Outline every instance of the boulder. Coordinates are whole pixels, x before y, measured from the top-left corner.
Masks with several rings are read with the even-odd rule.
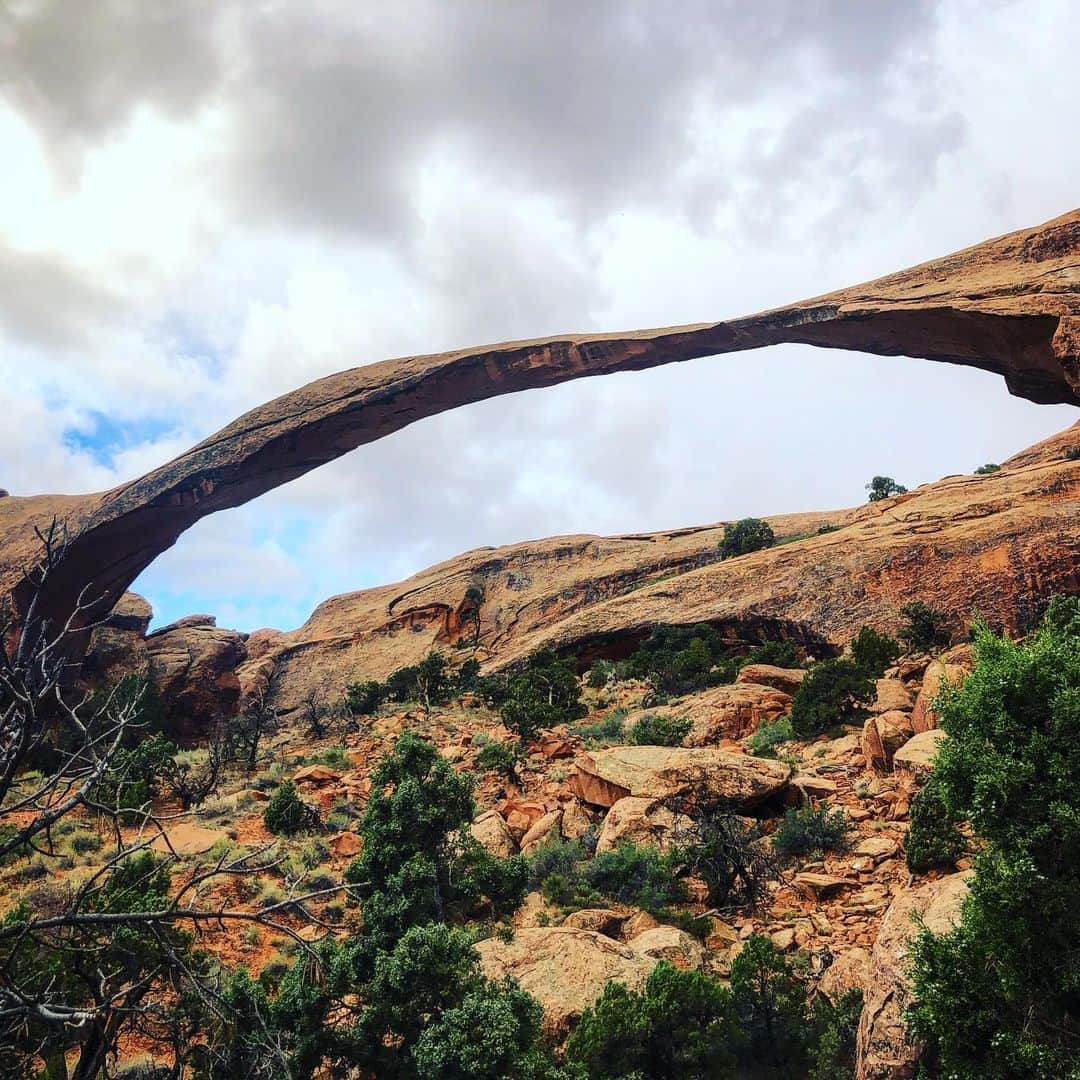
[[[577,758],[575,784],[580,797],[597,805],[610,807],[626,796],[660,799],[691,793],[706,799],[725,799],[742,809],[751,809],[785,790],[791,775],[790,767],[779,762],[708,748],[622,746],[583,754]]]
[[[543,1008],[545,1032],[552,1038],[562,1039],[610,981],[620,981],[632,990],[640,989],[657,963],[655,959],[597,932],[569,926],[524,928],[517,930],[509,943],[498,937],[485,939],[476,945],[484,975],[493,981],[512,976]]]
[[[149,663],[145,635],[153,615],[151,606],[142,596],[131,592],[125,592],[107,617],[92,630],[83,668],[83,676],[92,682],[105,681],[115,682],[128,675],[140,675],[145,673]]]
[[[935,660],[928,665],[917,697],[912,715],[912,724],[915,732],[919,733],[936,728],[938,723],[937,713],[932,707],[934,700],[946,685],[960,685],[968,673],[967,667]]]
[[[561,837],[561,823],[564,812],[558,808],[548,812],[534,823],[522,837],[520,843],[520,849],[523,854],[527,854],[549,839],[555,839]]]
[[[750,683],[774,688],[788,695],[793,696],[807,676],[807,670],[798,668],[794,669],[784,668],[766,664],[748,664],[741,668],[736,677],[736,684]]]
[[[579,838],[592,828],[593,822],[580,802],[572,800],[563,805],[562,833],[567,840],[575,840]]]
[[[663,851],[670,847],[674,834],[690,825],[690,819],[684,815],[677,815],[660,800],[630,796],[617,801],[607,812],[597,841],[596,854],[602,854],[625,842],[654,846]]]
[[[678,968],[699,970],[703,968],[705,959],[705,952],[701,944],[685,931],[672,926],[660,925],[642,932],[628,942],[629,947],[642,956],[657,961],[666,960]]]
[[[933,767],[932,762],[940,744],[947,736],[942,729],[934,728],[916,734],[894,753],[893,766],[898,771],[907,771],[919,776],[924,776],[930,773]]]
[[[876,693],[874,702],[870,705],[869,710],[872,714],[879,714],[897,711],[910,712],[914,706],[911,692],[905,683],[899,678],[878,678],[876,682]]]
[[[362,849],[362,839],[354,832],[342,832],[328,839],[326,843],[328,848],[336,858],[351,858],[359,854]]]
[[[342,778],[343,774],[339,771],[328,766],[319,764],[312,764],[298,768],[291,778],[296,783],[320,787],[327,784],[339,782]]]
[[[218,628],[213,616],[191,616],[150,634],[146,639],[150,674],[165,704],[172,730],[182,736],[194,736],[208,732],[218,717],[235,713],[241,690],[237,668],[246,658],[245,635],[233,630]]]
[[[509,857],[517,853],[517,846],[504,818],[496,810],[489,810],[477,818],[470,827],[471,834],[491,855],[501,858]]]
[[[866,718],[862,735],[862,751],[867,767],[883,772],[891,768],[896,751],[911,738],[913,731],[909,714],[904,712],[894,711]]]
[[[916,1073],[921,1048],[909,1040],[901,1016],[910,1003],[910,991],[905,974],[908,944],[918,929],[918,918],[935,934],[945,933],[956,923],[967,888],[967,874],[955,874],[899,893],[892,901],[879,927],[868,970],[862,985],[865,997],[857,1037],[857,1060],[856,1073],[858,1080],[911,1080]]]
[[[833,896],[847,888],[854,887],[857,882],[827,874],[812,872],[804,872],[795,874],[793,882],[796,889],[811,899],[818,900]]]
[[[822,974],[817,989],[834,1005],[844,994],[853,989],[865,990],[871,966],[871,955],[869,951],[861,947],[856,946],[836,956],[832,963]]]
[[[614,909],[597,908],[595,909],[583,909],[569,914],[562,922],[563,926],[592,931],[614,938],[618,937],[623,927],[630,915],[630,911],[618,911]]]

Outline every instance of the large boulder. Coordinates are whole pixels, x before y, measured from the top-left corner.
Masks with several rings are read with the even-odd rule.
[[[913,704],[911,692],[903,681],[898,678],[878,678],[875,684],[876,689],[874,702],[869,706],[869,711],[874,714],[881,714],[896,711],[911,711]]]
[[[779,762],[705,747],[672,747],[623,746],[583,754],[576,760],[577,772],[574,781],[579,797],[595,805],[610,806],[629,796],[656,799],[688,794],[708,799],[726,799],[739,809],[749,810],[783,792],[791,776],[791,767]]]
[[[932,771],[934,758],[942,741],[947,737],[943,729],[935,728],[915,735],[896,751],[893,758],[894,768],[898,771],[906,771],[923,777]]]
[[[214,616],[198,615],[182,619],[149,635],[146,640],[151,676],[163,699],[173,731],[184,737],[205,733],[217,718],[235,712],[241,689],[236,669],[246,658],[246,637],[239,632],[217,627]]]
[[[690,825],[690,819],[684,815],[678,815],[657,799],[629,796],[618,801],[607,812],[597,841],[596,854],[602,854],[624,843],[653,846],[662,851],[670,846],[674,834]]]
[[[107,617],[92,630],[82,672],[89,681],[117,681],[124,676],[144,674],[149,664],[145,636],[153,615],[152,607],[142,596],[131,592],[125,592]]]
[[[475,819],[470,828],[470,832],[483,848],[496,857],[503,858],[509,857],[517,853],[518,847],[503,817],[495,810],[488,810]]]
[[[912,720],[914,731],[918,733],[936,728],[938,724],[938,715],[932,707],[934,700],[946,685],[960,685],[969,672],[968,667],[936,660],[929,664],[924,675],[921,687],[915,702]]]
[[[608,981],[620,981],[633,990],[641,988],[658,961],[627,945],[619,943],[598,932],[569,926],[519,928],[509,942],[494,936],[476,945],[484,975],[490,979],[513,978],[538,1001],[544,1012],[544,1026],[547,1033],[557,1039],[564,1037],[584,1012],[602,992]]]
[[[909,714],[901,711],[893,711],[868,717],[864,724],[862,735],[862,752],[868,768],[883,772],[889,770],[892,766],[894,755],[912,736],[913,730]]]
[[[788,695],[794,695],[808,674],[807,670],[799,668],[792,669],[766,664],[749,664],[742,667],[736,677],[736,684],[753,684],[775,688]]]
[[[790,711],[791,696],[771,686],[741,682],[735,684],[719,686],[689,696],[672,705],[661,708],[643,709],[632,712],[625,720],[627,729],[644,715],[655,714],[691,722],[691,729],[684,741],[687,746],[705,746],[714,745],[725,739],[737,740],[753,732],[761,722],[774,720]]]
[[[857,1080],[910,1080],[915,1076],[921,1048],[909,1038],[902,1017],[911,1000],[906,974],[908,945],[918,930],[917,918],[934,934],[945,933],[956,924],[967,889],[967,874],[956,874],[901,892],[895,896],[882,921],[871,956],[869,969],[863,982],[864,1002],[857,1037]]]

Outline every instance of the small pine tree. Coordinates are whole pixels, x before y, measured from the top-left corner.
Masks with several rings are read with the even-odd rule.
[[[264,813],[264,822],[268,831],[276,835],[289,836],[319,828],[318,812],[299,797],[295,784],[289,779],[280,785],[267,804]]]
[[[907,488],[901,485],[891,477],[881,476],[874,476],[871,481],[865,486],[869,493],[869,501],[874,502],[883,500],[896,495],[907,493]]]
[[[719,546],[720,557],[725,559],[750,553],[774,546],[775,540],[774,532],[767,522],[754,518],[748,518],[724,525],[724,534]]]

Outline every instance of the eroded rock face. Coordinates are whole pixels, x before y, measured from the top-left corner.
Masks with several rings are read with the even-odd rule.
[[[489,938],[477,944],[482,970],[489,979],[515,978],[525,990],[535,997],[543,1009],[545,1030],[558,1039],[565,1036],[587,1007],[591,1006],[609,981],[620,981],[633,990],[641,989],[658,960],[597,932],[570,926],[519,928],[509,943],[497,938]]]
[[[789,712],[792,699],[788,694],[772,686],[743,681],[736,684],[716,687],[691,697],[675,705],[652,711],[691,721],[692,727],[684,742],[689,746],[705,746],[714,745],[725,739],[738,740],[752,733],[761,723],[773,721]]]
[[[597,841],[596,854],[603,854],[624,843],[653,846],[665,852],[671,845],[679,831],[685,832],[691,826],[691,820],[684,815],[677,815],[660,800],[631,796],[621,799],[612,805],[604,819]]]
[[[782,763],[709,748],[622,746],[581,755],[576,761],[578,792],[581,798],[596,805],[609,806],[628,796],[650,799],[661,799],[688,794],[703,798],[725,799],[741,809],[750,810],[783,791],[791,777],[791,767]]]
[[[145,674],[149,663],[145,640],[146,633],[153,616],[152,606],[143,597],[135,593],[125,592],[109,615],[91,632],[90,641],[83,667],[83,675],[90,682],[114,682],[125,676]]]
[[[166,704],[171,730],[182,737],[205,733],[218,717],[230,715],[235,711],[240,695],[240,683],[236,670],[246,657],[245,634],[217,627],[213,616],[191,616],[152,633],[146,640],[150,675]]]
[[[955,874],[902,892],[894,898],[881,924],[871,956],[870,967],[863,981],[864,1001],[857,1038],[857,1080],[910,1080],[915,1076],[920,1048],[909,1040],[901,1018],[911,1001],[905,970],[907,965],[907,945],[917,931],[916,917],[920,917],[930,931],[939,934],[949,931],[958,919],[962,902],[967,892],[967,874]]]
[[[836,531],[723,562],[714,561],[721,525],[631,537],[564,537],[468,553],[422,572],[403,582],[328,599],[299,630],[263,640],[259,671],[274,671],[273,702],[283,712],[298,707],[311,689],[330,702],[358,672],[381,678],[400,665],[417,662],[430,648],[450,649],[455,642],[447,615],[461,603],[470,582],[481,581],[479,656],[488,670],[515,666],[542,645],[589,662],[596,655],[616,655],[657,625],[711,621],[734,643],[788,636],[826,653],[845,645],[864,624],[895,635],[902,625],[901,606],[918,598],[948,613],[958,633],[966,627],[973,610],[991,611],[1013,632],[1031,623],[1043,597],[1080,588],[1080,462],[1065,461],[1065,450],[1080,447],[1079,425],[1007,461],[991,476],[950,477],[897,498],[849,510],[769,519],[778,535],[812,532],[824,520],[840,526]],[[742,725],[731,690],[717,688],[717,713]],[[909,696],[891,683],[895,701],[911,707]],[[702,713],[699,694],[685,709]],[[679,705],[649,711],[677,712]]]
[[[70,541],[43,600],[43,612],[56,618],[73,610],[80,591],[91,582],[100,601],[92,617],[107,613],[138,574],[185,530],[207,514],[239,505],[353,449],[426,417],[475,401],[591,375],[648,368],[673,362],[791,342],[969,365],[1003,375],[1011,392],[1038,402],[1080,403],[1080,273],[1080,210],[1036,227],[1022,230],[875,281],[742,319],[622,334],[575,335],[386,361],[331,375],[251,411],[176,459],[136,480],[99,495],[0,498],[0,591],[12,594],[20,610],[27,601],[26,572],[41,556],[34,530],[59,517],[67,524]]]

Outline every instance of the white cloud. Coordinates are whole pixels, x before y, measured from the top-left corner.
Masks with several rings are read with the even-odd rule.
[[[22,0],[0,20],[0,151],[5,162],[0,234],[0,485],[19,491],[105,488],[161,462],[252,406],[327,372],[395,356],[567,330],[617,329],[736,316],[869,278],[1067,210],[1074,201],[1080,144],[1070,137],[1079,81],[1070,49],[1080,17],[1066,0],[988,6],[968,0],[880,3],[684,4],[675,15],[650,3],[400,5],[177,3],[167,9],[93,0],[75,21],[58,2]],[[888,471],[909,485],[1005,456],[1075,416],[1008,398],[996,377],[941,366],[792,347],[607,378],[483,403],[417,424],[238,510],[201,522],[141,580],[165,618],[194,606],[252,625],[296,623],[326,594],[397,577],[466,548],[562,532],[624,531],[857,502],[867,473]],[[95,454],[100,413],[122,433]]]

